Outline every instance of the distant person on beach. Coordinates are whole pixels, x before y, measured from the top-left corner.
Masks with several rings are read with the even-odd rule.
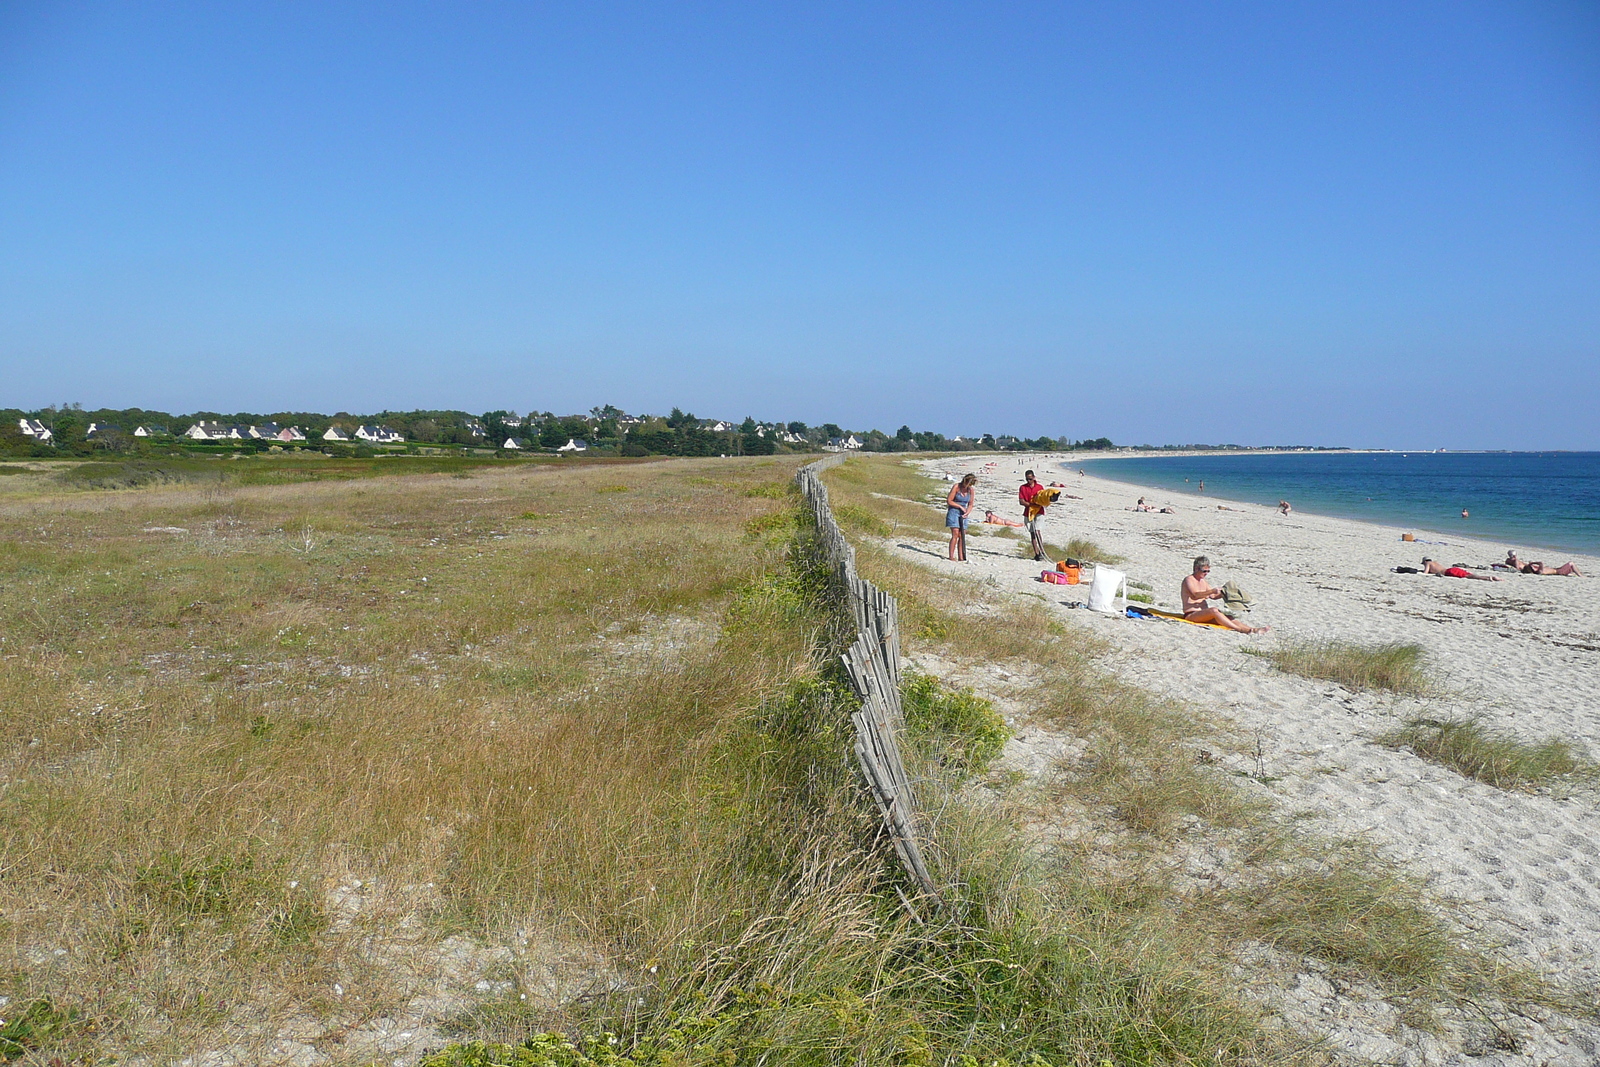
[[[1204,494],[1205,488],[1205,484],[1203,479],[1201,479],[1198,484],[1198,491]]]
[[[1023,507],[1023,521],[1029,532],[1036,561],[1043,560],[1045,556],[1039,524],[1044,508],[1035,504],[1035,500],[1045,488],[1037,481],[1033,470],[1026,470],[1024,484],[1018,489],[1018,498]]]
[[[1217,624],[1239,632],[1250,634],[1266,632],[1270,627],[1254,627],[1229,617],[1219,608],[1207,605],[1207,601],[1221,599],[1224,591],[1210,586],[1207,576],[1211,569],[1208,557],[1201,556],[1194,559],[1192,575],[1183,580],[1180,591],[1183,616],[1190,622]]]
[[[947,496],[947,511],[946,524],[950,529],[949,559],[965,561],[965,547],[964,540],[970,512],[974,504],[977,478],[975,474],[967,474],[956,484],[952,486]]]
[[[1500,577],[1491,575],[1479,575],[1465,568],[1457,566],[1447,567],[1425,556],[1422,561],[1421,573],[1451,577],[1493,581],[1501,581]]]
[[[1290,514],[1292,510],[1291,505],[1285,500],[1280,500],[1278,507],[1282,515],[1286,516]]]
[[[1155,511],[1154,507],[1146,503],[1145,498],[1140,497],[1132,510],[1143,512]]]
[[[1582,576],[1581,572],[1570,561],[1558,567],[1552,568],[1538,561],[1530,562],[1524,562],[1520,560],[1514,550],[1508,550],[1507,558],[1504,565],[1510,569],[1530,574],[1543,575]]]

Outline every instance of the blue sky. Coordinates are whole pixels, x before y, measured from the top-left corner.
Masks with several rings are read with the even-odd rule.
[[[872,426],[1148,441],[1600,449],[1600,7],[1590,3],[705,5],[12,3],[0,5],[0,405],[135,405],[172,410],[586,409],[595,405]]]

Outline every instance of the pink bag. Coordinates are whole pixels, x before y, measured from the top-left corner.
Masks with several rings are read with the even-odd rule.
[[[1040,580],[1047,583],[1056,584],[1069,584],[1069,579],[1067,574],[1052,570],[1041,571]]]

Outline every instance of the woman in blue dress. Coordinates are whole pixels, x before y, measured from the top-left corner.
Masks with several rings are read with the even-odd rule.
[[[965,534],[968,522],[968,516],[975,502],[976,474],[967,474],[956,484],[952,486],[947,497],[947,509],[946,524],[950,531],[949,559],[965,561]]]

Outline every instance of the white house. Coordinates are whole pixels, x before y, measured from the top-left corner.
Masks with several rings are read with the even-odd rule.
[[[247,435],[236,426],[228,426],[215,422],[202,420],[192,425],[184,432],[184,436],[194,440],[211,440],[242,439]]]
[[[586,441],[580,440],[570,437],[567,443],[557,448],[557,452],[577,452],[586,451],[589,447]]]
[[[261,440],[277,438],[280,432],[280,427],[275,423],[269,422],[258,426],[254,425],[247,428],[246,435],[251,439]]]
[[[168,433],[166,427],[152,424],[141,424],[134,430],[133,435],[138,438],[146,438],[156,436],[164,436]]]
[[[502,446],[504,449],[513,450],[523,450],[526,446],[526,442],[516,437],[508,437]]]
[[[50,441],[53,437],[52,431],[37,420],[23,418],[18,420],[20,429],[23,434],[42,443]]]
[[[350,437],[336,427],[329,427],[322,436],[324,441],[343,442],[350,441]]]
[[[735,428],[732,424],[718,420],[716,421],[702,422],[702,428],[713,432],[726,432]]]
[[[831,438],[823,450],[836,452],[843,451],[860,450],[864,443],[852,434],[842,438]]]
[[[783,431],[778,434],[779,440],[785,443],[792,444],[804,443],[806,439],[803,435],[786,431]]]
[[[354,433],[357,438],[374,443],[395,443],[404,442],[405,439],[403,435],[387,427],[363,425]]]

